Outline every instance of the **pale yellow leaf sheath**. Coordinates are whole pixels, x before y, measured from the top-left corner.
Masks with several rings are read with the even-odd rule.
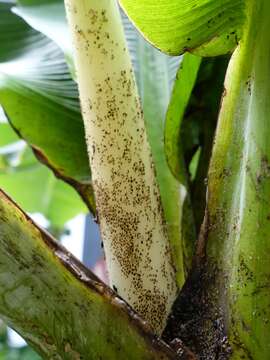
[[[74,47],[77,73],[89,155],[98,212],[111,286],[141,314],[152,325],[156,332],[161,332],[177,292],[177,287],[165,222],[150,149],[148,144],[142,112],[130,60],[125,41],[118,9],[116,1],[100,0],[67,0],[65,1]]]

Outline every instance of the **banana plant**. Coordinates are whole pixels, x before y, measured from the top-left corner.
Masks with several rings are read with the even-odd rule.
[[[99,223],[110,277],[110,287],[105,285],[45,232],[38,228],[26,214],[4,193],[0,192],[0,244],[1,250],[0,273],[0,314],[7,324],[16,329],[44,359],[242,359],[267,360],[270,356],[269,248],[268,233],[270,214],[270,150],[268,142],[269,104],[268,98],[270,5],[267,0],[194,0],[188,1],[120,0],[120,4],[132,23],[122,14],[115,0],[21,0],[17,2],[2,0],[0,4],[0,100],[12,129],[30,145],[38,159],[49,167],[55,175],[74,187]]]

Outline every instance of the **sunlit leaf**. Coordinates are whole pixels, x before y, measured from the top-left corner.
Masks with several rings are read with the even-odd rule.
[[[223,54],[232,50],[237,44],[241,36],[243,23],[245,19],[244,10],[245,4],[245,0],[173,0],[169,1],[165,0],[120,0],[121,4],[131,19],[143,34],[150,42],[163,51],[172,55],[180,54],[186,51],[195,52],[203,56],[213,56]]]

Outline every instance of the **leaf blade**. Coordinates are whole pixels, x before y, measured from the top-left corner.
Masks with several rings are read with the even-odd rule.
[[[159,1],[151,0],[144,1],[120,0],[121,4],[129,16],[136,25],[148,40],[162,51],[171,55],[177,55],[187,51],[193,52],[203,56],[214,56],[224,54],[232,50],[237,45],[238,41],[241,37],[243,23],[245,19],[245,4],[243,0],[194,0],[184,1],[174,0],[169,2],[164,0]]]
[[[91,177],[87,152],[84,136],[84,128],[80,112],[77,87],[71,78],[62,53],[55,44],[41,34],[30,28],[22,19],[11,13],[11,4],[1,3],[1,18],[6,20],[0,22],[1,29],[0,36],[1,44],[8,44],[0,49],[0,101],[13,127],[21,137],[29,143],[46,165],[53,169],[56,175],[75,187],[87,204],[92,212],[96,212],[91,182]]]
[[[45,359],[60,358],[94,358],[123,359],[174,359],[176,355],[167,345],[152,334],[149,328],[128,305],[60,245],[33,223],[4,193],[0,192],[1,227],[0,244],[1,249],[0,304],[0,313],[2,318],[28,341]],[[62,331],[55,331],[58,327]]]

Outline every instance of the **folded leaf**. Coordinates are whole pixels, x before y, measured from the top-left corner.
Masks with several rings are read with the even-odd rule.
[[[244,11],[245,0],[173,0],[169,1],[165,0],[119,0],[128,15],[138,28],[149,41],[161,50],[169,54],[174,55],[181,54],[186,51],[194,52],[203,56],[214,56],[226,53],[235,48],[241,36],[243,23],[245,18]]]

